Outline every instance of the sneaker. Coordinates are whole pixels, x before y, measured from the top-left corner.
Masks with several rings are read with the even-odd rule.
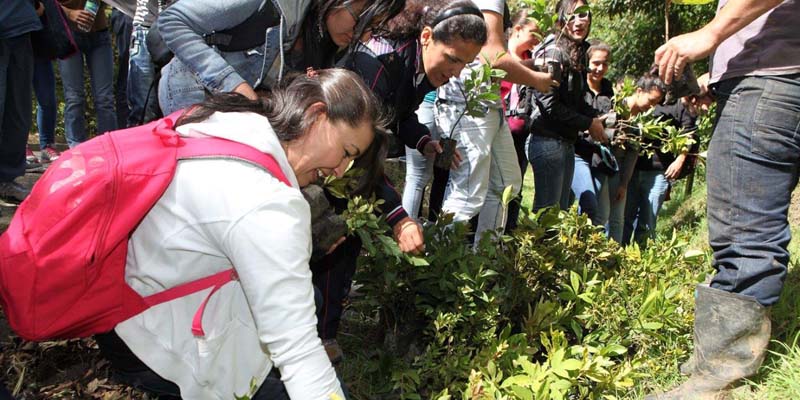
[[[334,366],[340,363],[343,359],[343,352],[336,339],[323,339],[322,342],[329,359]]]
[[[43,147],[40,153],[40,158],[42,162],[50,162],[54,161],[58,159],[60,155],[60,153],[52,147],[46,146],[47,147]]]
[[[30,148],[31,147],[26,146],[26,160],[28,164],[39,164],[39,160]]]
[[[26,197],[30,194],[29,190],[23,186],[13,181],[6,182],[0,182],[0,198],[20,202],[24,201]]]

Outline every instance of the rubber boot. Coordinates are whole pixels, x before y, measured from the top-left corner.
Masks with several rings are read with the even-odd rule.
[[[752,297],[720,290],[701,284],[696,288],[696,305],[694,329],[694,354],[684,369],[691,374],[690,378],[678,388],[666,393],[649,395],[645,400],[669,400],[716,399],[734,383],[743,378],[755,374],[764,359],[769,341],[771,326],[767,308],[761,305]]]

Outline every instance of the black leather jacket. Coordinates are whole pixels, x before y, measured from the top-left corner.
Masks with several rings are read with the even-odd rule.
[[[559,87],[546,94],[533,90],[532,102],[531,129],[532,135],[556,138],[569,142],[575,142],[580,131],[588,130],[592,121],[599,113],[587,104],[584,96],[588,88],[585,75],[572,65],[568,52],[557,46],[555,36],[550,34],[541,45],[534,50],[534,65],[544,65],[548,62],[556,62],[561,66],[562,74]],[[581,46],[584,54],[589,45],[584,42]],[[585,67],[586,61],[583,55],[583,62]]]

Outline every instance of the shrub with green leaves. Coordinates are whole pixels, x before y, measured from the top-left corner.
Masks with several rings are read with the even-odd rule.
[[[371,215],[364,199],[353,199],[348,215],[350,224],[365,243],[366,253],[360,258],[357,276],[364,298],[358,303],[362,313],[379,316],[382,346],[377,359],[390,361],[391,377],[376,375],[370,379],[389,379],[385,386],[400,399],[506,399],[615,398],[626,393],[640,379],[675,368],[675,360],[688,357],[692,308],[692,283],[697,281],[704,254],[686,251],[686,242],[676,235],[653,250],[624,249],[610,240],[583,215],[546,209],[523,221],[513,236],[484,237],[474,249],[466,243],[467,227],[444,218],[426,230],[427,251],[423,258],[401,254],[394,241],[384,235],[383,221]]]

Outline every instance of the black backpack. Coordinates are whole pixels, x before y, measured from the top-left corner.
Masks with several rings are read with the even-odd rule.
[[[262,45],[266,39],[265,29],[281,24],[281,16],[279,11],[272,2],[267,0],[262,3],[258,10],[239,25],[203,36],[205,41],[209,46],[215,46],[219,49],[226,52],[237,51],[242,51]],[[148,31],[145,42],[155,67],[160,68],[167,64],[173,58],[174,54],[166,45],[158,29],[157,19]]]
[[[44,6],[44,13],[40,18],[43,27],[42,29],[31,33],[31,38],[33,50],[36,57],[52,60],[57,58],[60,59],[65,59],[76,53],[78,49],[73,36],[71,29],[68,24],[66,15],[60,4],[57,0],[37,0]]]

